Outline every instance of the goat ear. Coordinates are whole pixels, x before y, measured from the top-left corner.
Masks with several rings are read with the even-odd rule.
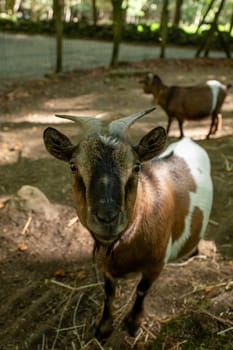
[[[167,135],[165,129],[162,127],[156,127],[143,137],[135,148],[135,150],[138,155],[140,161],[146,161],[151,159],[159,154],[163,149],[166,143]]]
[[[74,148],[74,146],[68,138],[67,136],[53,128],[49,127],[44,132],[43,137],[45,146],[48,152],[55,157],[61,160],[68,161],[69,161],[73,152]]]

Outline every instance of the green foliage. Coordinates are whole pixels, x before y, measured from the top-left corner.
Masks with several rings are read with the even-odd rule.
[[[113,37],[111,24],[102,24],[96,26],[80,21],[78,22],[64,22],[64,36],[69,37],[76,38],[104,40],[112,40]],[[55,25],[53,20],[33,21],[22,19],[17,20],[8,18],[0,18],[0,31],[4,31],[17,33],[38,34],[55,34]],[[130,42],[156,43],[160,43],[160,28],[158,23],[144,23],[136,24],[134,23],[124,24],[124,29],[122,35],[122,40]],[[207,30],[205,30],[195,33],[195,28],[193,28],[188,31],[184,29],[170,26],[168,29],[168,44],[187,46],[199,46],[200,44],[205,38],[207,34]],[[233,37],[227,32],[221,31],[225,42],[229,45],[233,45]],[[218,38],[215,36],[212,47],[216,49],[221,48]]]
[[[5,31],[17,33],[39,34],[50,34],[55,32],[55,27],[54,22],[53,20],[47,21],[31,21],[21,18],[23,19],[18,19],[17,21],[10,19],[6,19],[0,18],[0,31]]]

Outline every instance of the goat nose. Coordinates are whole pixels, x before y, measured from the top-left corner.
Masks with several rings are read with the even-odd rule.
[[[110,224],[114,222],[117,218],[119,213],[118,209],[113,207],[107,206],[102,206],[102,207],[98,209],[96,216],[99,222],[106,224]]]

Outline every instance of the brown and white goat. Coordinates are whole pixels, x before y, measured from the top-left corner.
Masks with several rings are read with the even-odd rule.
[[[99,265],[103,272],[105,284],[105,299],[103,312],[101,320],[97,327],[95,335],[100,339],[108,337],[113,330],[112,303],[115,294],[116,280],[132,273],[141,273],[141,279],[138,285],[134,305],[124,321],[124,326],[130,335],[135,335],[139,328],[143,315],[143,301],[151,285],[159,275],[164,265],[169,261],[185,255],[193,250],[204,233],[207,225],[212,204],[212,183],[210,175],[210,164],[208,156],[204,149],[188,138],[184,138],[176,143],[171,144],[164,153],[160,154],[166,142],[166,131],[161,127],[156,127],[145,135],[141,139],[136,145],[132,145],[126,134],[128,127],[139,118],[154,109],[152,108],[143,112],[111,122],[107,131],[102,126],[101,121],[94,118],[88,118],[72,116],[59,116],[77,122],[84,130],[83,135],[79,137],[76,144],[72,144],[68,137],[53,128],[47,128],[44,133],[44,140],[47,151],[57,158],[69,162],[72,174],[74,200],[78,216],[81,222],[90,232],[95,242],[95,255]]]
[[[220,112],[222,106],[228,90],[233,85],[231,84],[225,85],[216,80],[210,80],[203,84],[192,86],[168,86],[164,84],[159,76],[149,72],[145,79],[141,81],[144,85],[144,92],[148,94],[153,94],[155,102],[161,106],[167,114],[168,118],[167,133],[169,133],[170,127],[173,119],[177,119],[180,131],[180,137],[184,137],[183,128],[183,124],[185,120],[199,120],[211,116],[211,123],[209,132],[206,137],[209,138],[211,134],[215,134],[218,129],[222,119]]]

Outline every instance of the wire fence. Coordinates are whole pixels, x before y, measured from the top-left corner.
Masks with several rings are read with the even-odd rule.
[[[46,74],[54,73],[56,61],[56,43],[55,38],[46,36],[30,36],[22,34],[9,34],[4,32],[0,34],[0,79],[17,79],[21,78],[28,79],[41,77]],[[102,66],[108,66],[110,62],[112,47],[112,43],[108,42],[100,42],[92,40],[68,39],[63,39],[63,71],[68,71],[76,69],[87,69]],[[158,58],[160,53],[160,48],[152,45],[150,46],[121,44],[119,60],[126,62],[139,61]],[[166,49],[166,54],[168,58],[193,58],[197,49],[178,48],[170,47]],[[210,57],[225,57],[224,52],[220,51],[211,52]]]

